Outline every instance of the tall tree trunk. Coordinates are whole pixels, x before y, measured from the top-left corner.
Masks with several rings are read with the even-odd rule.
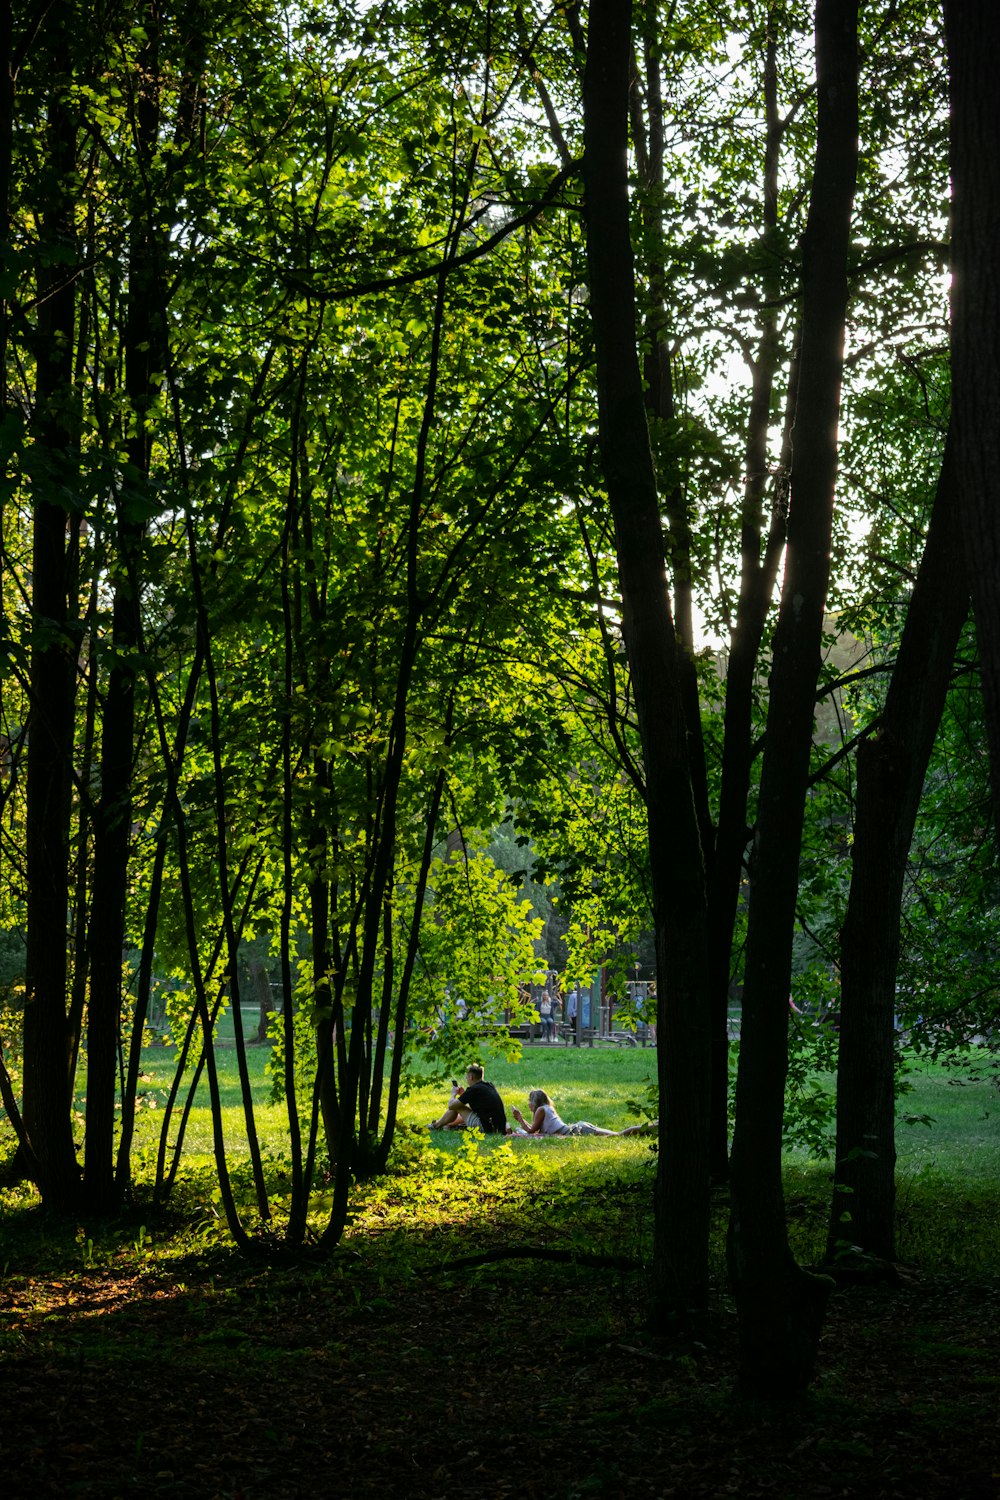
[[[56,7],[49,17],[52,34],[50,97],[47,125],[48,196],[41,214],[43,246],[58,250],[39,271],[33,469],[32,635],[26,817],[27,936],[24,1035],[24,1124],[41,1173],[40,1187],[47,1206],[71,1212],[78,1202],[79,1178],[71,1127],[69,1038],[67,1022],[68,874],[76,649],[69,587],[72,571],[67,537],[73,535],[65,496],[76,493],[78,468],[74,416],[75,281],[70,265],[74,247],[73,192],[76,130],[69,103],[71,8]]]
[[[158,284],[153,205],[147,201],[147,186],[159,125],[158,17],[152,5],[145,19],[147,39],[141,53],[135,114],[135,152],[141,175],[132,212],[128,272],[128,307],[124,346],[127,397],[134,429],[127,441],[128,467],[115,506],[116,547],[110,573],[113,580],[112,657],[102,722],[100,796],[94,819],[94,876],[89,938],[90,976],[87,1035],[88,1092],[85,1137],[84,1190],[89,1209],[109,1212],[117,1203],[114,1143],[132,808],[136,673],[134,664],[140,635],[140,553],[144,527],[138,518],[146,497],[151,465],[151,438],[147,422],[148,409],[165,364],[161,321],[162,291]]]
[[[952,424],[968,575],[978,641],[990,757],[994,821],[1000,839],[1000,280],[997,273],[997,246],[1000,241],[1000,100],[996,80],[996,60],[1000,39],[1000,14],[993,0],[947,0],[944,7],[950,72],[952,215]]]
[[[596,345],[601,460],[614,522],[623,610],[622,627],[629,660],[644,758],[660,1007],[658,1061],[662,1139],[656,1190],[655,1296],[660,1315],[684,1315],[707,1300],[709,1191],[707,1149],[708,1064],[707,967],[704,864],[690,776],[675,636],[668,593],[661,518],[637,351],[633,261],[629,230],[627,135],[631,8],[619,0],[595,0],[590,11],[584,96],[586,226],[591,308]]]
[[[786,561],[773,658],[758,820],[752,857],[749,931],[732,1163],[732,1208],[729,1233],[729,1265],[739,1318],[741,1386],[757,1395],[788,1396],[802,1391],[811,1377],[829,1280],[810,1276],[796,1266],[787,1242],[781,1174],[784,1095],[788,1050],[788,1003],[799,862],[823,624],[829,576],[847,287],[847,261],[858,151],[857,0],[818,0],[816,11],[818,118],[816,162],[803,250],[802,338],[795,421]]]
[[[644,239],[653,248],[648,270],[650,308],[646,320],[643,368],[647,411],[657,437],[653,444],[655,468],[658,444],[669,450],[676,431],[676,406],[668,336],[669,322],[665,306],[666,275],[661,252],[664,241],[663,207],[665,198],[663,114],[660,67],[659,26],[659,0],[647,0],[644,22],[644,67],[647,114],[645,133],[646,149],[635,148],[642,161],[642,212]],[[678,654],[678,679],[687,728],[688,757],[703,856],[709,863],[714,840],[708,792],[708,779],[695,653],[692,539],[689,500],[675,463],[657,475],[669,524],[668,562],[673,591],[673,615]],[[631,108],[634,143],[643,129],[634,88]]]
[[[753,370],[745,455],[745,476],[741,512],[741,581],[727,667],[718,819],[708,896],[712,1045],[710,1140],[712,1177],[718,1181],[728,1177],[728,1107],[729,1061],[728,1006],[734,935],[742,883],[743,863],[749,839],[748,812],[754,752],[753,697],[758,660],[784,540],[787,479],[781,466],[774,482],[772,514],[763,552],[764,504],[770,482],[768,452],[772,397],[781,355],[777,303],[779,290],[778,199],[780,152],[783,128],[777,108],[777,19],[769,11],[764,60],[765,147],[763,170],[764,224],[761,248],[767,253],[762,290],[761,334]]]
[[[0,73],[0,245],[7,247],[10,242],[10,201],[13,164],[13,133],[15,86],[15,68],[12,0],[0,0],[0,59],[4,60]],[[6,286],[0,290],[0,413],[6,415],[8,407],[8,372],[7,367],[10,312]],[[4,263],[5,282],[9,273]]]
[[[133,1023],[122,1094],[122,1122],[117,1151],[116,1170],[118,1198],[123,1200],[131,1185],[131,1147],[135,1128],[136,1106],[141,1064],[142,1045],[146,1020],[149,1013],[153,976],[154,944],[157,927],[166,853],[166,833],[161,829],[156,841],[146,912],[140,943],[140,958]]]
[[[968,610],[952,446],[947,444],[927,539],[877,734],[859,746],[851,889],[841,940],[841,985],[835,1182],[827,1254],[829,1260],[850,1268],[849,1248],[888,1263],[894,1259],[894,1009],[900,941],[900,910],[907,859],[927,767],[947,693],[955,651]]]

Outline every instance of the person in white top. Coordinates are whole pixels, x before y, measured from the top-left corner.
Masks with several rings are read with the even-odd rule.
[[[511,1133],[518,1135],[538,1137],[597,1135],[604,1136],[620,1136],[636,1134],[638,1127],[629,1127],[621,1131],[613,1131],[582,1121],[567,1124],[558,1115],[549,1096],[544,1090],[536,1089],[529,1092],[528,1101],[532,1117],[529,1124],[516,1106],[510,1111],[521,1128]]]

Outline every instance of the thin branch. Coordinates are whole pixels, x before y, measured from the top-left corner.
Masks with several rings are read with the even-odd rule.
[[[348,283],[323,290],[298,275],[290,275],[285,278],[289,288],[321,301],[337,301],[393,289],[447,274],[488,254],[509,236],[535,219],[553,202],[566,183],[579,173],[582,163],[575,161],[555,175],[540,199],[522,213],[509,220],[496,231],[474,247],[457,255],[448,256],[430,265],[408,272],[364,282]],[[458,236],[448,235],[453,240]]]

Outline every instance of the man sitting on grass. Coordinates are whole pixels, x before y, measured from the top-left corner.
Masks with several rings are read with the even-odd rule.
[[[507,1125],[505,1108],[501,1097],[493,1084],[484,1080],[484,1068],[478,1064],[469,1065],[466,1074],[466,1088],[462,1088],[453,1080],[451,1098],[448,1106],[440,1118],[429,1126],[430,1130],[445,1129],[478,1128],[487,1133],[507,1134]]]

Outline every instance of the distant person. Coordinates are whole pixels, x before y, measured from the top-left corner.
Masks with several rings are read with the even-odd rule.
[[[450,1101],[442,1116],[428,1127],[432,1130],[469,1128],[481,1130],[486,1133],[503,1135],[507,1133],[506,1111],[501,1096],[493,1084],[484,1080],[484,1070],[481,1064],[472,1064],[466,1071],[466,1083],[464,1088],[453,1079]]]
[[[612,1131],[584,1121],[566,1123],[558,1115],[549,1096],[544,1090],[537,1089],[530,1092],[528,1098],[529,1108],[532,1113],[531,1122],[527,1122],[517,1107],[512,1108],[512,1115],[521,1128],[516,1134],[535,1137],[574,1136],[620,1136],[636,1133],[637,1127],[630,1127],[622,1131]]]
[[[575,1045],[580,1046],[580,993],[575,984],[567,996],[567,1021],[570,1025],[570,1029]]]
[[[539,1012],[542,1028],[542,1041],[551,1043],[554,1039],[554,1028],[553,1005],[548,989],[543,990],[539,1003]]]

